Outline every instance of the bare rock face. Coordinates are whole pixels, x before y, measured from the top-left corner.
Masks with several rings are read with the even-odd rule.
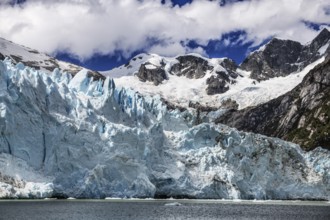
[[[237,71],[238,65],[235,63],[236,62],[228,58],[225,58],[220,65],[226,69],[230,77],[234,78],[235,79],[239,76],[236,71]]]
[[[330,39],[330,33],[327,29],[323,29],[317,37],[309,44],[305,46],[302,52],[300,58],[299,56],[298,62],[302,62],[304,67],[305,66],[306,66],[314,61],[319,58],[319,52],[318,54],[319,49],[328,43]],[[329,51],[330,47],[327,48]]]
[[[300,43],[288,40],[281,40],[274,38],[266,45],[265,51],[258,51],[252,54],[242,63],[241,68],[248,71],[252,71],[251,78],[259,80],[264,80],[275,77],[281,76],[285,76],[292,72],[298,70],[298,65],[291,65],[296,62],[300,55],[303,47]]]
[[[330,33],[327,29],[323,29],[320,33],[311,43],[306,45],[302,45],[298,42],[293,41],[289,40],[282,40],[274,38],[265,46],[264,50],[260,50],[253,53],[244,60],[240,67],[244,70],[251,71],[251,78],[258,80],[266,80],[270,78],[281,76],[285,76],[291,73],[302,69],[311,63],[315,61],[320,58],[324,54],[320,54],[319,50],[329,42],[330,38]]]
[[[140,81],[144,82],[148,81],[153,82],[156,86],[160,84],[163,80],[167,79],[167,76],[165,71],[163,67],[162,66],[158,67],[159,66],[154,66],[150,64],[146,63],[141,65],[137,74],[137,78],[138,77]],[[148,64],[149,66],[151,65],[152,67],[153,68],[148,68]]]
[[[237,110],[239,106],[235,100],[229,99],[227,99],[223,101],[221,105],[222,108],[231,110],[232,109]]]
[[[102,80],[103,82],[105,79],[105,77],[103,75],[96,71],[89,70],[87,74],[89,78],[93,77],[93,80],[96,81]],[[78,68],[77,71],[75,74],[77,74],[81,69],[78,71]]]
[[[229,88],[227,84],[230,81],[228,76],[223,72],[217,72],[218,75],[215,77],[216,76],[212,76],[206,80],[206,82],[208,86],[206,89],[207,94],[210,95],[219,94],[224,93],[229,90]]]
[[[206,84],[209,86],[206,89],[207,94],[210,95],[221,94],[226,92],[230,89],[229,88],[228,84],[233,84],[237,82],[233,79],[235,79],[239,76],[236,71],[238,67],[234,61],[230,59],[226,58],[219,64],[228,72],[220,71],[216,71],[216,76],[213,75],[206,80]]]
[[[83,69],[83,67],[68,63],[60,61],[46,54],[40,52],[36,50],[16,44],[10,41],[0,38],[0,60],[4,60],[7,56],[13,63],[17,64],[18,63],[22,63],[27,66],[31,67],[37,70],[45,70],[51,72],[57,68],[74,76],[81,70]],[[89,70],[88,76],[93,78],[93,80],[105,80],[105,77],[97,71]]]
[[[284,95],[259,106],[238,111],[234,110],[226,113],[216,120],[219,123],[223,123],[241,130],[277,137],[300,144],[304,149],[309,150],[313,149],[319,146],[330,150],[330,60],[330,55],[325,61],[317,66],[307,74],[302,83],[293,90]]]
[[[182,75],[187,77],[188,78],[192,79],[193,78],[197,79],[202,78],[205,76],[207,70],[212,70],[213,68],[214,67],[208,65],[208,61],[207,61],[202,58],[190,55],[186,55],[188,56],[180,56],[176,58],[179,62],[179,63],[173,65],[170,71],[170,73],[175,75],[182,76]]]
[[[196,56],[190,55],[180,56],[176,58],[178,62],[173,65],[169,70],[169,74],[180,76],[184,76],[190,79],[196,79],[203,78],[208,70],[212,70],[214,66],[210,66],[207,60]],[[164,80],[168,79],[165,69],[165,63],[161,63],[159,66],[147,62],[143,64],[142,63],[138,71],[137,76],[142,82],[147,82],[145,81],[153,82],[156,86],[160,84]]]

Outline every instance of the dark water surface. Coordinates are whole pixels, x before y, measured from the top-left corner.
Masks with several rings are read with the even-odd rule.
[[[194,200],[36,200],[29,200],[23,201],[19,200],[3,201],[0,200],[0,220],[23,219],[46,220],[58,219],[87,220],[110,219],[202,219],[279,219],[314,219],[321,220],[323,219],[330,220],[330,203],[328,202],[264,202],[258,202],[244,201],[240,202],[218,201]]]

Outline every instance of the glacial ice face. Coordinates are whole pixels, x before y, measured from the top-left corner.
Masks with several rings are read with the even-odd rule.
[[[170,197],[248,199],[330,199],[329,152],[321,149],[306,153],[296,145],[277,139],[250,133],[246,133],[221,125],[206,123],[195,125],[196,119],[193,111],[168,110],[159,97],[142,96],[133,90],[115,87],[114,82],[108,78],[104,81],[94,81],[88,78],[85,70],[80,71],[72,80],[70,75],[54,70],[51,76],[19,64],[15,66],[6,60],[0,64],[0,156],[8,168],[1,166],[0,173],[7,178],[0,178],[0,197],[24,197],[29,196],[35,198],[54,196],[85,198],[124,197]],[[19,184],[12,184],[16,181],[28,183],[28,190]],[[13,166],[19,162],[25,166]],[[27,172],[32,175],[21,175]]]
[[[11,155],[3,153],[4,154],[0,154],[0,168],[1,166],[0,175],[0,198],[43,198],[52,196],[53,190],[53,184],[51,183],[51,179],[45,177],[34,170],[28,165],[25,161]]]

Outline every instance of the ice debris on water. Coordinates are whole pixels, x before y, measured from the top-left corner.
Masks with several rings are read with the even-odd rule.
[[[182,204],[178,202],[175,202],[171,203],[166,203],[165,206],[182,206]]]

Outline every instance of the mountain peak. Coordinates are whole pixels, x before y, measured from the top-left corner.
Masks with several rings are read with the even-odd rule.
[[[20,62],[27,66],[35,68],[37,70],[42,70],[49,73],[53,71],[56,67],[64,72],[65,71],[73,75],[74,75],[84,68],[76,65],[58,60],[46,54],[30,48],[25,46],[20,45],[6,39],[0,37],[0,61],[7,57],[12,60],[15,64]],[[92,76],[96,80],[100,79],[104,79],[105,77],[99,73],[95,71],[89,70],[89,76]]]
[[[244,70],[251,71],[251,78],[259,80],[267,80],[267,79],[279,76],[285,76],[292,73],[300,70],[310,64],[314,62],[325,54],[327,53],[327,48],[329,48],[330,37],[330,33],[328,29],[324,28],[311,42],[311,44],[303,45],[298,42],[291,40],[287,40],[276,38],[272,39],[260,49],[252,53],[245,59],[241,65],[241,68]]]
[[[330,36],[330,32],[327,28],[323,28],[322,31],[317,35],[320,36],[326,36],[324,35],[329,36]]]
[[[328,29],[326,28],[324,28],[312,41],[310,44],[310,47],[315,50],[317,50],[324,45],[330,40],[330,33]]]

